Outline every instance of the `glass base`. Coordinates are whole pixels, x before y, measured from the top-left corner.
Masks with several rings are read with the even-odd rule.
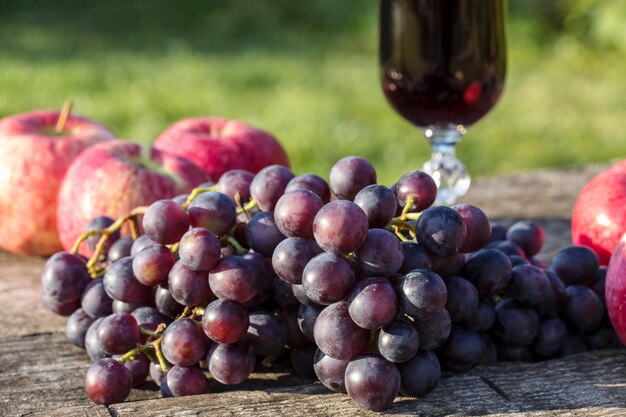
[[[456,144],[461,140],[461,134],[463,130],[454,128],[430,128],[425,131],[426,136],[431,143],[432,151],[431,159],[424,164],[423,170],[430,175],[438,186],[438,192],[435,204],[444,205],[452,205],[460,197],[466,194],[471,183],[471,179],[464,165],[456,158],[455,150]]]

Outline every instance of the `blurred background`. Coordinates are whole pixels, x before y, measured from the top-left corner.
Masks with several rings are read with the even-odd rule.
[[[319,0],[303,2],[288,0],[215,0],[211,1],[111,0],[104,2],[66,1],[0,0],[0,117],[37,108],[60,108],[66,98],[75,100],[75,112],[101,121],[121,137],[149,143],[172,122],[185,117],[215,115],[243,120],[276,134],[286,148],[296,173],[312,172],[325,176],[336,160],[347,155],[361,155],[373,161],[382,183],[392,184],[405,171],[420,168],[431,152],[421,133],[393,112],[381,92],[378,75],[378,0]],[[509,0],[508,38],[509,70],[504,94],[496,109],[470,129],[459,146],[459,155],[475,177],[537,168],[611,161],[626,157],[626,0]]]

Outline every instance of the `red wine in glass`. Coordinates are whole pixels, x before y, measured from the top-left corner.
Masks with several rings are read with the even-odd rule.
[[[466,128],[479,120],[493,108],[502,93],[506,70],[506,46],[504,25],[505,11],[504,0],[382,0],[380,12],[380,54],[381,80],[384,92],[393,109],[411,123],[423,129],[433,148],[432,159],[424,165],[424,170],[433,176],[439,187],[438,201],[448,205],[467,192],[471,178],[455,155],[455,147]]]

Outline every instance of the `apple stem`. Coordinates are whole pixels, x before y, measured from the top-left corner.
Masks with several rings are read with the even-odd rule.
[[[55,133],[62,133],[65,128],[65,126],[71,112],[73,105],[73,100],[66,100],[64,104],[56,124],[55,129]]]

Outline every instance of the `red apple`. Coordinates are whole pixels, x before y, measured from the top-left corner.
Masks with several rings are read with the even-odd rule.
[[[58,198],[57,221],[59,234],[64,249],[68,250],[73,246],[78,236],[84,232],[89,221],[96,216],[103,215],[116,219],[127,213],[136,207],[150,204],[159,199],[170,198],[189,191],[195,186],[208,180],[206,174],[189,160],[150,147],[127,141],[115,140],[92,147],[80,155],[69,168],[61,186]],[[81,248],[81,253],[87,253],[86,248]]]
[[[256,173],[268,165],[281,165],[289,167],[288,157],[278,141],[270,134],[247,124],[238,121],[214,117],[207,118],[193,118],[185,119],[175,123],[161,134],[154,142],[154,146],[165,151],[188,158],[201,168],[212,178],[217,181],[224,172],[233,169],[243,169]]]
[[[35,255],[49,255],[61,249],[56,224],[56,206],[57,196],[61,181],[66,171],[76,156],[88,147],[96,143],[114,138],[114,134],[102,125],[86,118],[74,115],[69,116],[62,131],[56,133],[55,128],[61,112],[44,110],[30,112],[6,117],[0,120],[0,247],[13,253]]]
[[[626,159],[609,168],[592,179],[581,191],[575,205],[572,220],[572,240],[575,245],[584,245],[593,249],[598,256],[602,265],[606,265],[626,228]]]
[[[606,277],[606,290],[605,288],[607,310],[614,328],[622,343],[626,344],[626,234],[624,234],[611,257]]]

